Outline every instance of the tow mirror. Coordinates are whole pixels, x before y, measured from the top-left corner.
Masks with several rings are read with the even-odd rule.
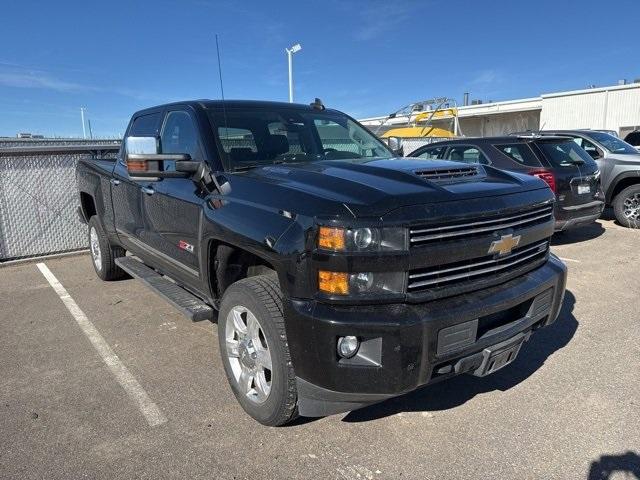
[[[155,137],[127,137],[125,143],[125,154],[127,169],[130,176],[134,179],[139,178],[149,180],[164,178],[187,178],[197,171],[197,169],[201,162],[193,162],[189,154],[167,154],[159,153],[158,145],[160,141]],[[165,170],[164,161],[175,161],[175,170]]]
[[[394,155],[399,156],[404,156],[404,152],[402,139],[399,137],[389,137],[388,140],[388,144],[389,148],[393,151]]]

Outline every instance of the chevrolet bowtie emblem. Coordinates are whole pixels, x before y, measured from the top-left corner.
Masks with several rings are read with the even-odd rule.
[[[488,251],[489,254],[496,253],[500,255],[505,255],[510,253],[520,242],[521,236],[515,236],[515,237],[511,234],[503,236],[498,240],[492,242]]]

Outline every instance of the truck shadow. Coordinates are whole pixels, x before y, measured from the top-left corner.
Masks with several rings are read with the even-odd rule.
[[[556,322],[552,325],[537,331],[523,347],[515,361],[505,368],[487,377],[480,378],[469,375],[462,375],[371,406],[350,412],[341,420],[345,422],[363,422],[386,417],[402,412],[435,411],[452,409],[465,403],[477,395],[497,390],[505,391],[519,384],[544,365],[547,358],[567,345],[577,330],[578,323],[573,314],[575,296],[567,290],[561,312]]]
[[[551,245],[563,245],[577,243],[592,240],[604,234],[606,230],[601,223],[596,221],[590,224],[555,233],[551,239]]]
[[[615,478],[636,479],[640,479],[640,457],[636,452],[628,451],[621,455],[603,455],[597,460],[592,462],[587,479],[590,480],[606,480]]]

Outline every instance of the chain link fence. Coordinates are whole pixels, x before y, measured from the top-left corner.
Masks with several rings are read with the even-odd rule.
[[[18,140],[18,145],[12,140],[0,140],[0,262],[41,255],[66,252],[86,248],[86,229],[79,220],[76,210],[79,203],[75,179],[75,167],[80,158],[93,158],[97,155],[107,158],[115,158],[120,140],[81,141],[59,140]]]

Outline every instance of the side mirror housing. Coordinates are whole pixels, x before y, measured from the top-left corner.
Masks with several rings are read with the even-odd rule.
[[[403,145],[402,138],[398,137],[389,137],[388,140],[388,144],[389,148],[393,151],[394,155],[399,156],[404,156],[404,150]]]
[[[198,166],[200,162],[193,162],[188,154],[161,154],[158,147],[159,142],[156,137],[127,137],[125,141],[125,158],[128,172],[131,177],[135,179],[139,178],[149,180],[164,178],[187,178],[197,171]],[[176,166],[175,171],[166,171],[164,168],[164,161],[176,161]]]

